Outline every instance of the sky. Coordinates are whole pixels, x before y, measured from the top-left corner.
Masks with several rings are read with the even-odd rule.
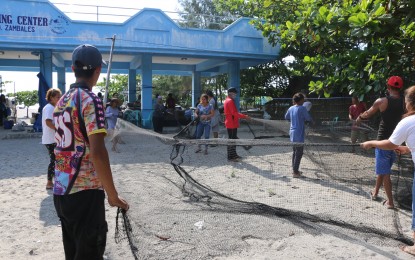
[[[162,10],[174,20],[178,13],[176,13],[180,6],[176,0],[115,0],[117,1],[111,0],[71,0],[69,4],[65,4],[69,1],[61,0],[49,0],[53,3],[69,17],[74,20],[79,20],[96,21],[97,19],[96,15],[83,15],[71,13],[72,12],[93,12],[91,9],[96,11],[98,5],[98,9],[106,7],[112,7],[133,8],[131,9],[123,9],[122,13],[130,14],[133,15],[139,11],[136,9],[149,8],[157,8]],[[38,80],[37,76],[38,72],[19,72],[1,71],[0,67],[0,73],[3,82],[7,82],[4,89],[7,93],[11,93],[28,90],[37,90],[38,86]],[[99,17],[99,21],[112,22],[122,22],[129,17],[114,17],[106,16],[104,17]],[[73,73],[67,73],[66,77],[67,87],[75,80]],[[57,78],[57,74],[53,72],[53,87],[56,87]],[[102,77],[106,77],[106,74],[102,74],[100,81],[102,81]],[[104,12],[116,9],[109,9],[101,11]]]

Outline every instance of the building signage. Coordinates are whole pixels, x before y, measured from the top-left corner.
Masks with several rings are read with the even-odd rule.
[[[60,15],[56,17],[47,17],[25,16],[15,16],[8,14],[0,14],[0,31],[10,31],[28,33],[33,33],[37,32],[42,29],[47,28],[52,32],[56,34],[64,34],[66,31],[69,24],[68,20],[64,16]]]

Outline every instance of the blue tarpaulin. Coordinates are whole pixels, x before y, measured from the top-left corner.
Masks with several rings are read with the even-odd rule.
[[[39,79],[38,93],[39,99],[39,112],[40,112],[33,126],[34,131],[37,132],[42,132],[42,116],[41,111],[42,113],[43,107],[47,104],[46,97],[46,93],[50,87],[48,85],[42,73],[38,73],[37,76]]]

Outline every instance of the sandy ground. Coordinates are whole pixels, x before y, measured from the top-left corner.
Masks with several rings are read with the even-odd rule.
[[[123,146],[120,153],[110,152],[111,164],[116,185],[121,195],[128,199],[131,205],[130,214],[142,216],[142,223],[145,233],[140,250],[146,250],[143,259],[413,259],[409,255],[400,251],[397,243],[381,243],[382,238],[373,238],[358,236],[352,232],[339,232],[329,226],[321,225],[312,232],[304,231],[300,226],[287,233],[277,235],[279,226],[289,225],[288,221],[279,221],[273,236],[266,235],[269,230],[262,225],[266,218],[253,216],[247,225],[251,228],[257,227],[264,235],[255,237],[248,232],[234,241],[240,241],[240,246],[230,248],[227,235],[232,236],[232,230],[242,228],[236,222],[232,229],[223,231],[215,229],[214,220],[202,215],[187,219],[183,225],[191,227],[187,232],[177,233],[186,236],[164,241],[153,235],[169,235],[170,223],[181,222],[186,212],[194,209],[184,199],[179,187],[174,185],[180,181],[169,163],[170,149],[162,152],[161,145],[146,145],[144,141],[142,146],[134,146],[128,143]],[[64,259],[60,225],[54,209],[51,192],[45,190],[48,159],[47,150],[40,142],[40,135],[24,138],[2,139],[10,134],[10,130],[0,129],[0,216],[0,231],[2,238],[0,245],[0,259]],[[126,241],[116,245],[114,238],[116,209],[107,206],[107,219],[109,227],[105,259],[134,259]],[[171,205],[178,209],[177,220],[172,219],[168,220],[162,218],[163,209]],[[411,216],[410,212],[400,211],[403,226],[406,236],[411,234],[408,224]],[[198,250],[193,238],[203,235],[206,241],[199,240],[208,245],[208,249],[204,249],[202,255],[197,255]],[[245,168],[238,166],[221,165],[216,162],[218,172],[230,172],[235,167],[236,175]],[[209,246],[215,241],[217,247],[222,244],[224,248],[222,254],[212,253],[209,257]],[[288,179],[290,187],[302,185],[301,180]],[[206,224],[201,230],[193,225],[199,220],[204,220]],[[165,201],[167,205],[161,205],[159,201]],[[217,223],[218,228],[224,223]],[[379,223],[381,219],[372,220]],[[161,193],[165,196],[160,199]],[[172,172],[174,177],[169,177]],[[158,173],[163,172],[163,176]]]

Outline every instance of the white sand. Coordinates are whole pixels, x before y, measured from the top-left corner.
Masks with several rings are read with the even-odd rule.
[[[22,139],[2,139],[9,131],[0,129],[0,206],[0,233],[2,238],[0,245],[0,259],[64,259],[60,225],[54,209],[51,191],[45,190],[48,159],[47,150],[40,142],[40,138]],[[248,237],[241,238],[241,243],[245,244],[244,249],[226,253],[224,257],[213,257],[213,259],[413,259],[410,255],[400,251],[397,245],[386,246],[379,246],[371,240],[367,242],[354,236],[352,231],[347,235],[339,236],[337,232],[328,228],[323,228],[318,233],[297,232],[277,239],[269,239],[265,237]],[[176,206],[180,207],[183,200],[179,189],[173,185],[168,186],[161,182],[153,182],[149,179],[141,179],[139,174],[132,174],[132,169],[138,168],[144,176],[160,171],[171,171],[176,175],[169,163],[169,150],[164,154],[154,154],[147,146],[145,151],[134,150],[134,154],[137,158],[137,164],[125,163],[125,153],[116,154],[110,151],[111,162],[116,184],[122,196],[131,197],[131,194],[123,194],[123,191],[134,191],[138,182],[149,189],[142,194],[147,194],[153,190],[163,189],[170,195]],[[107,219],[109,226],[107,242],[106,259],[133,259],[126,242],[118,244],[114,243],[115,216],[116,210],[107,206]],[[171,247],[173,251],[181,250],[189,252],[187,259],[198,259],[197,255],[191,255],[193,247],[181,242],[169,241],[163,241],[154,237],[151,246],[142,250],[154,250],[151,259],[183,259],[173,255],[158,255],[158,249]],[[403,211],[399,214],[406,216],[403,226],[405,233],[408,237],[411,233],[408,225],[411,214]],[[146,205],[140,205],[135,208],[131,208],[131,214],[138,212],[145,215],[147,209]],[[209,232],[208,228],[200,230],[195,228],[189,236],[198,232]],[[145,217],[155,222],[159,221],[157,215]],[[218,242],[226,244],[226,234],[217,234],[218,238],[224,237],[224,241]],[[382,224],[382,220],[372,220]],[[254,226],[261,223],[249,223]],[[186,209],[187,205],[183,203],[183,208]],[[151,206],[157,209],[157,204]]]

